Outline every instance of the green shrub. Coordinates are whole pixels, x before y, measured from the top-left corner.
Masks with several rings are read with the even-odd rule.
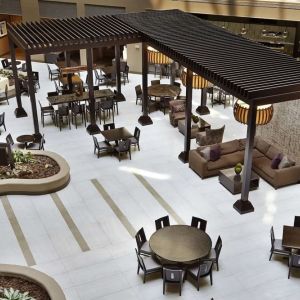
[[[17,150],[13,152],[13,158],[15,163],[27,163],[34,162],[34,158],[33,160],[31,152],[29,152],[25,153],[19,150]]]
[[[2,293],[2,298],[1,296],[0,300],[34,300],[36,299],[30,296],[29,297],[29,292],[22,293],[18,290],[16,290],[12,288],[7,289],[5,288],[0,288],[0,293]]]

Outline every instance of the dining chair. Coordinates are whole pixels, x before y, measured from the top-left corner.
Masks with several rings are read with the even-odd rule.
[[[60,94],[56,91],[54,92],[48,92],[47,95],[48,97],[57,96]]]
[[[4,92],[1,92],[0,95],[0,102],[2,101],[6,101],[9,106],[8,95],[8,86],[6,83]]]
[[[100,68],[100,72],[97,72],[99,71],[95,69],[94,71],[95,79],[95,84],[99,84],[98,85],[103,83],[104,81],[105,83],[106,77],[102,72]]]
[[[270,230],[271,244],[270,254],[269,261],[271,260],[273,253],[284,256],[289,256],[290,252],[290,251],[282,246],[282,239],[275,239],[275,237],[273,225]]]
[[[5,119],[5,112],[4,112],[0,114],[0,127],[3,126],[6,132]],[[1,136],[1,132],[0,130],[0,134]]]
[[[182,288],[185,275],[185,271],[183,269],[172,267],[163,267],[163,294],[165,294],[166,283],[167,284],[177,284],[179,287],[179,294],[181,297]]]
[[[212,248],[207,258],[207,260],[212,261],[213,264],[216,264],[217,268],[217,271],[219,271],[219,258],[222,247],[222,240],[220,236],[219,235],[214,248]]]
[[[112,118],[114,123],[114,102],[113,98],[108,98],[110,99],[103,100],[100,102],[100,106],[101,110],[104,114],[104,123],[105,125],[106,114],[109,118],[112,113]]]
[[[48,63],[47,66],[48,70],[49,78],[52,82],[53,78],[57,79],[60,74],[59,70],[57,69],[51,69]]]
[[[155,221],[156,230],[158,230],[168,226],[170,226],[169,216],[168,215],[163,217],[162,217],[156,220]]]
[[[138,150],[140,151],[139,141],[140,137],[140,129],[137,127],[135,127],[134,134],[134,136],[129,138],[131,142],[131,145],[134,145],[135,147],[138,146]]]
[[[140,254],[147,255],[151,255],[152,253],[151,248],[150,250],[149,242],[146,237],[143,226],[136,234],[135,236],[138,252]]]
[[[7,58],[3,59],[1,61],[3,69],[11,69],[11,62],[9,62]]]
[[[141,85],[137,85],[136,87],[135,85],[136,99],[136,104],[137,106],[139,100],[140,101],[142,102],[143,95]]]
[[[181,88],[181,84],[178,82],[174,82],[173,85],[178,87]]]
[[[199,229],[204,231],[204,232],[206,231],[207,221],[203,219],[196,217],[193,216],[191,222],[191,226]]]
[[[43,134],[39,141],[34,142],[29,144],[26,149],[31,150],[44,150],[44,146],[45,142],[44,134]]]
[[[13,149],[25,149],[25,144],[21,143],[14,143],[14,141],[10,133],[6,136],[6,143],[9,144],[10,144],[11,148],[11,149],[15,150]]]
[[[126,64],[125,68],[121,75],[122,78],[125,86],[126,82],[129,83],[129,66]]]
[[[86,128],[86,121],[85,108],[85,104],[79,104],[75,102],[72,104],[71,111],[71,117],[72,123],[75,122],[75,126],[77,130],[77,116],[80,115],[82,123],[84,123]]]
[[[116,90],[114,90],[114,94],[113,98],[114,108],[116,108],[117,112],[117,116],[118,114],[118,104],[119,102],[123,102],[127,100],[126,99],[124,95]]]
[[[103,130],[106,130],[115,129],[115,123],[108,123],[103,125]]]
[[[95,104],[95,112],[96,122],[98,117],[99,119],[100,125],[101,123],[101,103],[100,101],[96,101]],[[85,105],[85,114],[87,122],[89,120],[90,112],[90,105]]]
[[[32,77],[35,90],[37,90],[37,86],[40,90],[39,76],[39,72],[35,71],[32,72]]]
[[[300,269],[300,254],[292,253],[290,253],[289,258],[289,265],[288,278],[289,280],[292,268],[296,268]]]
[[[130,139],[125,140],[119,141],[118,145],[114,148],[117,153],[118,153],[118,158],[120,162],[121,154],[125,153],[125,154],[129,153],[129,157],[131,161],[131,143]]]
[[[101,151],[102,152],[111,153],[113,152],[113,148],[106,142],[105,141],[101,141],[99,142],[95,136],[91,136],[93,137],[94,147],[94,153],[95,155],[97,150],[97,156],[99,159]]]
[[[52,120],[54,120],[54,109],[52,105],[46,106],[42,106],[41,102],[39,101],[38,100],[39,104],[41,113],[41,119],[43,127],[44,127],[44,117],[47,116],[51,116]]]
[[[294,227],[300,227],[300,216],[295,216],[294,221]]]
[[[153,273],[160,273],[162,276],[162,266],[155,261],[151,256],[146,256],[142,257],[138,252],[136,248],[135,250],[137,258],[138,266],[137,270],[137,274],[139,274],[140,269],[142,270],[144,274],[143,279],[143,283],[147,282],[146,281],[146,276]]]
[[[193,266],[192,267],[187,269],[187,276],[189,276],[196,281],[197,285],[197,289],[199,292],[200,284],[200,279],[209,275],[210,277],[210,284],[213,285],[212,266],[213,265],[212,261],[203,260],[201,261],[200,261],[199,265]]]
[[[169,102],[175,99],[172,97],[161,97],[159,102],[159,106],[160,110],[162,110],[165,116],[166,108],[167,108],[171,107],[170,106]]]
[[[60,106],[62,107],[58,107],[57,116],[58,123],[60,130],[60,132],[62,127],[64,116],[67,120],[67,122],[69,126],[69,129],[71,129],[70,119],[69,112],[69,107],[67,106]]]
[[[160,84],[160,80],[151,80],[151,86],[158,85]]]

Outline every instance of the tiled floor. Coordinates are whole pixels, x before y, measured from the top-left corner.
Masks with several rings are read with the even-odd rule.
[[[36,263],[33,267],[53,276],[63,288],[68,300],[110,300],[114,299],[153,300],[179,297],[176,290],[169,290],[166,296],[162,296],[162,279],[149,280],[144,286],[140,277],[136,275],[135,241],[98,190],[94,186],[92,179],[97,180],[130,224],[136,230],[143,226],[148,237],[154,232],[154,220],[172,211],[188,225],[193,215],[208,219],[207,230],[214,244],[220,233],[223,240],[223,247],[220,258],[220,272],[214,271],[214,283],[212,288],[206,279],[202,281],[199,293],[189,281],[185,282],[181,299],[218,299],[222,300],[275,299],[298,299],[300,290],[300,275],[296,273],[288,280],[287,260],[274,257],[272,261],[268,261],[270,245],[269,228],[274,225],[276,237],[281,238],[283,224],[292,224],[295,213],[300,214],[300,190],[298,185],[275,190],[261,179],[259,189],[249,194],[256,212],[241,216],[231,207],[239,196],[234,196],[219,184],[217,177],[202,180],[177,158],[183,147],[183,136],[169,124],[168,116],[158,111],[150,114],[155,124],[141,128],[141,151],[133,151],[132,160],[124,159],[120,163],[116,157],[105,156],[98,159],[93,153],[93,142],[83,126],[69,130],[66,126],[62,131],[52,125],[50,119],[46,119],[46,126],[40,129],[46,136],[45,149],[59,153],[66,158],[71,168],[71,183],[57,194],[90,249],[83,251],[53,200],[50,195],[36,196],[7,196]],[[0,263],[27,264],[2,205],[0,205]],[[141,76],[130,74],[130,83],[122,87],[127,100],[119,105],[120,114],[115,118],[116,126],[125,126],[133,132],[141,112],[141,107],[135,105],[134,85],[141,83]],[[210,115],[202,117],[215,128],[226,124],[224,140],[246,137],[246,127],[233,120],[232,107],[214,106]],[[10,99],[10,105],[0,104],[0,112],[5,111],[7,128],[14,138],[21,134],[33,132],[29,97],[23,95],[22,100],[29,117],[16,119],[13,114],[16,104],[14,99]],[[32,69],[40,72],[41,89],[37,92],[37,99],[46,104],[46,93],[54,90],[54,83],[49,80],[46,65],[35,63]],[[158,194],[160,201],[142,184],[137,175],[141,175]],[[200,91],[194,91],[194,110],[200,101]],[[6,133],[1,132],[0,141],[4,140]],[[177,223],[170,214],[172,224]],[[192,148],[197,147],[193,139]]]

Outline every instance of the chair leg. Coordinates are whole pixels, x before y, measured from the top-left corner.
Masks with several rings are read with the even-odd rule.
[[[165,281],[163,281],[163,294],[165,294]]]
[[[129,155],[131,161],[131,151],[129,149]]]
[[[289,266],[288,279],[290,279],[291,268]]]
[[[270,252],[269,262],[271,260],[273,253],[272,249],[271,251],[270,249],[271,254]]]
[[[137,273],[138,274],[139,274],[140,266],[138,264]]]
[[[211,269],[210,276],[210,282],[212,286],[213,284],[213,279],[212,275],[212,271]]]
[[[217,271],[219,271],[219,269],[218,260],[216,260]]]
[[[146,273],[144,271],[143,283],[145,283],[146,279]]]
[[[120,151],[118,154],[119,161],[120,163]]]

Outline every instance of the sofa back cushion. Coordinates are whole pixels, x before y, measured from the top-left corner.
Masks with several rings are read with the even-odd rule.
[[[246,146],[246,142],[247,140],[245,137],[244,139],[240,139],[238,140],[239,142],[239,149],[240,151],[244,151]]]
[[[221,145],[220,143],[221,149],[221,155],[224,155],[229,154],[234,152],[239,151],[240,145],[238,140],[233,140],[231,141],[222,143]]]
[[[282,152],[277,148],[272,145],[271,145],[268,150],[265,154],[268,158],[272,160],[273,159],[280,153]]]
[[[264,154],[266,154],[269,149],[270,145],[270,144],[265,141],[259,136],[258,135],[255,139],[255,146],[258,150]],[[273,158],[272,156],[271,160]]]

